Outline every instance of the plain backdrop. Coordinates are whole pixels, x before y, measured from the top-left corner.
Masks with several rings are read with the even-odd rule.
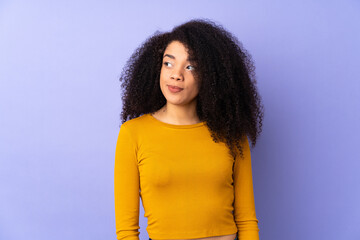
[[[115,147],[120,124],[121,98],[119,76],[126,61],[137,47],[148,37],[157,31],[170,31],[172,27],[194,18],[208,18],[220,24],[235,35],[252,56],[256,67],[258,89],[265,107],[263,132],[252,152],[254,189],[260,239],[265,240],[339,240],[360,240],[360,152],[359,148],[360,96],[360,2],[355,0],[321,1],[252,0],[246,1],[91,1],[49,1],[1,0],[0,5],[0,239],[9,240],[27,239],[32,240],[116,239],[113,188],[113,174]],[[140,220],[140,240],[147,240],[147,221],[141,205]]]

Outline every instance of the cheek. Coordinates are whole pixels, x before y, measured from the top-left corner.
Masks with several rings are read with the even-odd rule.
[[[166,71],[162,70],[161,69],[160,76],[160,84],[164,83],[167,76]]]
[[[199,89],[197,85],[194,86],[194,91],[193,92],[195,96],[198,95],[199,91]]]
[[[161,71],[160,73],[160,77],[159,82],[160,88],[164,95],[165,93],[166,95],[166,86],[167,88],[166,84],[167,84],[166,80],[166,76],[164,72],[165,71]]]
[[[192,89],[193,87],[194,91],[198,91],[199,89],[199,83],[193,76],[192,78]]]

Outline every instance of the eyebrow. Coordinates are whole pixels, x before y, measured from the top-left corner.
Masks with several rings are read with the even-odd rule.
[[[166,56],[170,58],[175,59],[175,56],[168,54],[166,54],[162,57],[165,58]],[[193,58],[188,57],[186,60],[187,61],[192,61],[195,59]]]

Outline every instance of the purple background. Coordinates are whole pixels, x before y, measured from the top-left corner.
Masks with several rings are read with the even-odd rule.
[[[113,173],[115,146],[120,123],[119,116],[121,108],[119,77],[123,66],[136,47],[157,30],[168,31],[174,26],[196,17],[209,18],[221,24],[235,35],[252,55],[256,66],[258,88],[265,107],[265,118],[262,134],[256,147],[252,149],[253,172],[255,199],[261,239],[293,240],[342,239],[360,239],[360,152],[359,148],[360,96],[360,1],[257,1],[95,1],[5,1],[0,1],[0,226],[0,239],[72,240],[79,239],[116,239],[113,192]],[[143,210],[141,205],[141,240],[148,238]]]

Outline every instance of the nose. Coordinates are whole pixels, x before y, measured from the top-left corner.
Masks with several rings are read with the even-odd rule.
[[[181,71],[181,70],[174,69],[171,74],[171,79],[175,79],[176,81],[179,80],[183,80],[183,75]]]

